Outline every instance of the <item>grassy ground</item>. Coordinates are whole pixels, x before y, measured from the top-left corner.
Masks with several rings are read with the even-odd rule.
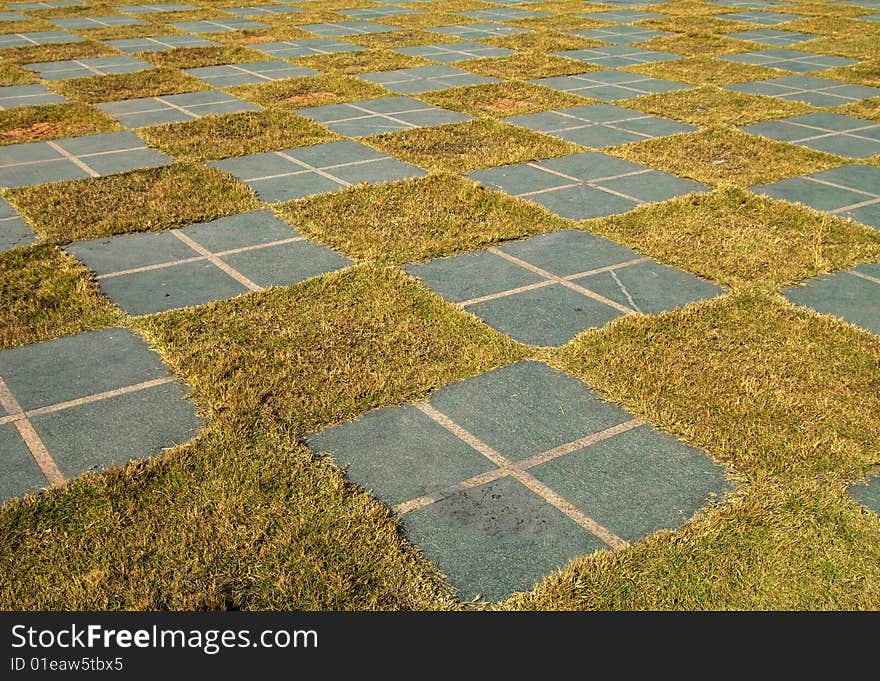
[[[724,90],[726,84],[791,75],[784,71],[722,61],[716,56],[760,47],[725,35],[758,27],[720,18],[727,8],[691,0],[652,6],[666,17],[638,25],[674,33],[641,46],[682,55],[683,59],[625,69],[698,87],[628,100],[618,104],[697,125],[695,132],[615,147],[606,152],[708,184],[712,191],[576,224],[460,177],[474,169],[562,155],[583,149],[502,121],[505,117],[593,103],[528,82],[539,77],[599,70],[549,53],[601,45],[568,32],[609,24],[577,15],[600,10],[576,0],[549,0],[525,6],[550,15],[505,23],[534,31],[480,41],[518,51],[513,57],[461,61],[455,66],[502,82],[414,94],[424,102],[473,115],[475,121],[371,137],[364,141],[430,171],[424,178],[371,187],[366,184],[273,207],[302,233],[352,257],[353,267],[296,285],[146,317],[126,317],[104,297],[88,271],[58,247],[69,242],[145,230],[159,231],[259,208],[252,191],[229,175],[203,167],[204,160],[336,140],[337,135],[295,113],[305,107],[389,96],[389,90],[356,77],[360,72],[422,65],[423,60],[392,52],[398,47],[455,42],[426,28],[476,22],[455,13],[498,6],[472,0],[442,0],[378,21],[403,31],[343,37],[364,51],[289,60],[320,71],[319,75],[227,89],[265,109],[139,130],[150,145],[176,157],[166,168],[2,191],[36,231],[40,244],[0,254],[0,350],[116,324],[133,329],[157,350],[191,394],[207,425],[195,441],[152,458],[74,480],[68,487],[4,504],[0,512],[0,608],[342,609],[463,608],[441,574],[408,542],[391,511],[345,479],[343,470],[302,446],[303,434],[380,407],[422,398],[439,386],[529,357],[546,359],[658,428],[702,449],[730,470],[738,489],[675,532],[660,532],[626,549],[578,558],[534,588],[490,607],[557,609],[880,608],[880,518],[851,501],[844,490],[880,465],[880,340],[876,335],[785,302],[781,290],[815,275],[880,260],[880,231],[750,193],[747,187],[854,161],[742,133],[736,127],[819,110],[815,107]],[[727,295],[668,314],[622,318],[554,350],[519,345],[431,293],[399,266],[565,227],[593,232],[726,287]],[[204,89],[184,68],[265,60],[260,43],[316,37],[297,25],[347,19],[335,10],[378,4],[367,0],[321,0],[295,16],[267,18],[268,29],[207,35],[220,45],[141,54],[157,70],[44,83],[70,102],[0,112],[0,145],[117,129],[93,104]],[[880,87],[880,51],[856,8],[816,2],[796,7],[804,18],[779,28],[820,35],[801,49],[858,58],[861,63],[817,74]],[[218,16],[217,4],[196,1],[197,11],[149,16],[150,26],[80,31],[86,42],[0,50],[2,85],[42,82],[22,64],[119,54],[101,39],[175,33],[169,23]],[[33,25],[4,25],[0,31],[53,30],[48,18],[110,12],[93,6],[36,12]],[[880,97],[832,110],[880,122]]]

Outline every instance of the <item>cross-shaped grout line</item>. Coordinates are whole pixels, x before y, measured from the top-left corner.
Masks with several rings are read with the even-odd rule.
[[[553,111],[558,115],[565,117],[570,118],[574,121],[578,121],[582,124],[574,124],[564,127],[541,131],[548,134],[552,134],[587,128],[604,127],[650,139],[655,137],[655,135],[632,130],[622,127],[618,127],[618,124],[632,121],[645,120],[654,117],[649,115],[633,116],[612,121],[602,122],[592,121],[559,111]]]
[[[33,39],[23,34],[15,34],[17,38],[18,37],[29,42],[34,45],[40,45],[39,41]]]
[[[53,141],[47,141],[46,144],[51,148],[73,163],[92,177],[99,177],[100,174],[89,166],[79,158],[70,153],[61,147],[60,145]]]
[[[15,427],[44,476],[51,486],[59,486],[65,484],[65,478],[40,437],[29,420],[26,416],[14,420]],[[23,411],[15,397],[1,376],[0,379],[0,404],[10,416],[21,415]]]
[[[817,140],[835,136],[849,136],[857,139],[866,141],[877,142],[878,140],[856,134],[855,133],[876,128],[880,128],[880,124],[872,123],[842,131],[826,129],[815,125],[799,122],[781,121],[793,127],[801,127],[821,132],[822,134],[809,136],[792,140],[790,142],[795,143],[799,143]]]
[[[95,277],[98,281],[142,272],[162,269],[175,266],[210,259],[204,255],[196,256],[185,258],[113,272],[102,274]],[[213,253],[214,256],[219,257],[241,253],[305,240],[305,237],[300,236],[231,249]]]
[[[240,65],[236,64],[229,64],[228,67],[246,74],[268,81],[274,80],[273,78],[263,73],[248,69]],[[221,78],[225,76],[218,76],[214,78]],[[276,70],[282,70],[280,69],[273,69]]]
[[[846,273],[871,282],[876,284],[880,284],[880,278],[876,277],[854,270],[851,270]]]
[[[397,117],[395,115],[426,111],[430,111],[435,108],[427,105],[418,108],[414,108],[388,113],[384,113],[376,112],[349,102],[347,105],[351,108],[364,113],[366,115],[358,116],[352,116],[348,117],[324,122],[327,123],[337,123],[355,121],[370,118],[383,118],[396,123],[412,128],[417,126]]]
[[[345,187],[351,187],[352,183],[337,177],[325,171],[333,169],[372,163],[379,161],[387,160],[386,158],[364,159],[366,160],[338,164],[319,168],[298,159],[283,152],[278,151],[273,153],[303,168],[302,170],[244,179],[243,182],[249,182],[280,178],[312,172],[338,183]]]
[[[512,462],[427,402],[414,405],[423,413],[498,466],[496,470],[479,475],[441,491],[396,505],[394,511],[400,516],[436,503],[454,493],[475,487],[505,477],[512,477],[542,499],[556,508],[579,525],[612,548],[623,548],[630,545],[527,472],[530,468],[581,449],[637,427],[644,424],[638,419],[633,419],[596,433],[536,455],[519,462]]]
[[[524,165],[534,168],[570,181],[574,183],[568,187],[562,186],[552,187],[531,192],[527,192],[516,195],[519,197],[526,197],[546,193],[573,186],[587,185],[587,186],[640,204],[644,202],[637,197],[602,186],[597,183],[653,172],[651,168],[647,168],[589,180],[582,180],[573,176],[551,169],[533,162],[529,162]]]
[[[463,308],[480,303],[487,302],[524,292],[552,285],[556,285],[559,283],[554,279],[546,279],[546,280],[496,293],[486,295],[466,300],[459,303]],[[633,265],[651,261],[651,258],[640,257],[623,262],[586,271],[563,277],[561,278],[569,281],[607,272]]]
[[[558,284],[561,284],[566,287],[604,304],[624,314],[634,314],[636,311],[590,290],[575,283],[529,263],[496,248],[492,247],[488,249],[488,251]]]
[[[260,291],[264,289],[254,282],[199,244],[189,236],[184,234],[178,229],[173,229],[169,231],[181,241],[200,254],[207,260],[251,291]]]
[[[98,68],[85,63],[79,60],[72,60],[73,63],[97,75],[105,75],[107,73]]]

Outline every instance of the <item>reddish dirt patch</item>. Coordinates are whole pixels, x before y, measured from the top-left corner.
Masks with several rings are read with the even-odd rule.
[[[527,102],[509,98],[499,98],[488,104],[487,109],[491,111],[509,111],[517,109],[529,103]]]
[[[7,130],[0,130],[0,141],[19,141],[23,142],[57,136],[64,129],[64,124],[59,122],[39,122],[27,127],[14,128]]]
[[[331,92],[323,91],[312,93],[285,98],[284,103],[296,105],[316,105],[331,102],[339,101],[340,97],[336,94]]]

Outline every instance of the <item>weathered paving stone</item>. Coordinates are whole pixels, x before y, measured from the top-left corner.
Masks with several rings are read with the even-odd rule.
[[[396,6],[388,6],[386,7],[374,7],[339,10],[339,14],[356,19],[379,19],[390,16],[412,14],[419,13],[415,10]]]
[[[728,7],[752,9],[769,9],[769,8],[785,6],[786,2],[781,2],[777,0],[714,0],[711,4]]]
[[[527,29],[500,24],[492,23],[475,23],[471,24],[454,25],[435,27],[426,29],[427,31],[453,37],[459,38],[463,40],[478,40],[486,38],[509,36],[529,32]]]
[[[783,200],[802,203],[815,209],[845,218],[849,218],[880,230],[880,167],[860,165],[849,165],[818,172],[810,175],[782,180],[778,182],[751,187],[752,191]]]
[[[631,10],[609,10],[577,15],[594,20],[610,22],[621,24],[629,24],[654,19],[662,19],[665,15],[654,12],[650,12]]]
[[[125,329],[114,328],[38,343],[0,352],[0,378],[5,386],[5,416],[0,416],[2,491],[4,499],[28,493],[49,483],[41,464],[35,471],[24,455],[30,448],[21,436],[21,428],[31,427],[64,479],[69,479],[88,471],[160,453],[162,449],[185,442],[196,434],[201,424],[191,403],[184,399],[187,390],[171,378],[156,354],[136,335]]]
[[[285,79],[317,75],[318,71],[278,60],[268,60],[266,61],[194,68],[184,70],[189,74],[216,88],[223,88],[274,81]]]
[[[470,120],[470,116],[442,109],[408,97],[388,97],[379,99],[302,109],[298,113],[324,125],[337,133],[352,137],[359,137],[394,132],[428,126],[433,126]]]
[[[230,173],[250,186],[261,200],[271,203],[302,198],[312,195],[329,192],[363,182],[371,184],[426,175],[424,171],[414,165],[406,163],[354,141],[347,140],[275,152],[269,152],[239,157],[213,162],[208,165]]]
[[[196,92],[158,97],[150,97],[97,104],[99,109],[113,117],[126,127],[135,128],[193,120],[208,115],[217,115],[248,111],[261,111],[260,106],[220,91],[201,91]]]
[[[597,236],[576,230],[566,230],[501,245],[496,248],[410,265],[407,270],[444,298],[465,308],[493,327],[524,343],[546,346],[561,346],[583,330],[600,327],[622,315],[636,312],[654,314],[719,295],[723,289],[689,274],[640,256],[632,250]]]
[[[54,9],[70,7],[83,7],[87,4],[81,0],[47,0],[42,2],[27,2],[9,3],[8,7],[12,9],[24,11]]]
[[[145,52],[158,52],[179,49],[203,47],[217,47],[219,43],[192,35],[164,35],[151,37],[109,40],[105,41],[108,45],[128,54],[135,54]]]
[[[822,313],[836,316],[880,335],[880,264],[863,264],[846,271],[814,278],[803,285],[790,288],[784,292],[785,296],[794,303],[810,308]]]
[[[268,4],[266,5],[223,8],[223,11],[239,17],[248,18],[270,17],[303,12],[305,10],[290,5],[282,4]]]
[[[502,599],[513,591],[528,589],[545,575],[576,557],[606,548],[618,548],[658,530],[678,528],[708,501],[732,489],[722,470],[703,453],[645,425],[614,404],[602,401],[587,385],[540,362],[525,361],[441,388],[423,403],[374,410],[356,420],[312,434],[306,441],[314,451],[331,453],[353,482],[364,486],[400,514],[408,536],[446,573],[462,598]]]
[[[25,143],[0,147],[0,186],[17,187],[67,180],[95,177],[169,164],[174,160],[166,155],[148,148],[142,139],[132,132],[113,132],[44,142]]]
[[[535,18],[551,16],[545,12],[542,12],[509,7],[507,8],[501,8],[461,12],[458,14],[473,19],[488,22],[500,22],[531,18]]]
[[[724,55],[719,55],[719,59],[731,62],[762,66],[802,73],[818,71],[830,68],[846,66],[858,63],[858,60],[836,56],[817,54],[786,48],[777,48],[758,51]]]
[[[112,16],[84,17],[74,17],[53,19],[52,22],[61,28],[69,30],[82,30],[113,27],[140,25],[146,25],[147,22],[127,16]]]
[[[607,102],[638,97],[643,95],[656,94],[688,89],[692,86],[677,82],[614,70],[605,70],[566,76],[549,77],[533,80],[529,82],[559,91]]]
[[[401,94],[415,94],[445,89],[453,87],[475,85],[500,82],[495,78],[480,76],[453,67],[442,65],[436,65],[380,72],[358,74],[359,78],[381,85],[393,92]]]
[[[202,304],[270,286],[289,285],[352,264],[344,256],[308,240],[269,211],[255,211],[167,232],[127,235],[72,244],[66,250],[94,271],[103,293],[126,312],[135,315],[149,314],[175,308]]]
[[[848,491],[851,497],[858,503],[873,511],[875,513],[880,514],[880,476],[870,476],[867,484],[859,484],[850,486]]]
[[[651,50],[647,50],[624,44],[618,44],[605,47],[600,47],[588,49],[570,50],[552,53],[558,56],[610,68],[614,68],[652,63],[665,62],[681,59],[681,55]]]
[[[627,45],[642,42],[658,37],[662,37],[672,35],[671,33],[663,31],[656,31],[645,28],[625,25],[593,29],[572,31],[571,34],[591,40],[597,40],[612,44]]]
[[[829,112],[818,112],[800,116],[755,124],[743,127],[745,131],[772,139],[796,144],[817,150],[852,158],[866,158],[880,154],[880,123]]]
[[[127,5],[115,6],[114,9],[118,12],[137,15],[143,14],[174,12],[186,11],[198,9],[195,6],[181,3],[158,3],[156,4],[149,4]]]
[[[0,22],[13,22],[26,21],[30,18],[28,16],[15,12],[4,11],[0,11]]]
[[[67,79],[92,77],[113,74],[124,74],[153,69],[154,65],[140,59],[128,56],[111,56],[73,60],[32,63],[24,65],[24,67],[35,72],[44,80],[63,80]]]
[[[504,119],[508,122],[551,135],[587,147],[602,148],[697,130],[695,126],[617,106],[604,104],[578,107],[513,117]]]
[[[799,15],[777,12],[744,11],[744,12],[727,13],[716,15],[717,18],[726,20],[765,26],[775,26],[797,20],[803,18]]]
[[[362,51],[366,49],[349,43],[320,38],[303,40],[257,43],[250,46],[254,49],[280,59],[291,59],[308,56]]]
[[[736,32],[727,34],[727,38],[755,42],[776,47],[787,47],[818,38],[821,36],[814,34],[802,33],[772,29],[756,29],[752,30]]]
[[[460,42],[406,47],[394,50],[395,52],[409,56],[420,57],[442,63],[451,63],[482,58],[509,56],[515,54],[515,51],[475,42],[464,41]]]
[[[4,199],[0,198],[0,253],[19,247],[29,246],[36,243],[36,236],[21,216]]]
[[[190,33],[222,33],[247,30],[256,30],[266,28],[270,28],[270,25],[265,23],[242,18],[225,18],[221,19],[188,21],[173,23],[170,25],[178,30]]]
[[[802,102],[819,107],[835,107],[873,97],[880,96],[880,88],[852,84],[841,81],[810,76],[790,76],[781,78],[728,85],[724,89],[744,93],[777,97],[785,100]]]
[[[369,34],[373,33],[390,32],[402,30],[400,28],[369,21],[356,21],[344,21],[333,23],[314,24],[300,25],[299,28],[308,32],[327,38]]]
[[[4,87],[0,87],[0,110],[4,110],[27,106],[32,106],[63,102],[67,101],[65,97],[54,93],[41,84],[29,84]]]
[[[32,32],[0,35],[0,49],[19,47],[25,47],[37,45],[62,44],[66,43],[81,42],[85,39],[75,34],[65,31],[43,31],[41,32]]]

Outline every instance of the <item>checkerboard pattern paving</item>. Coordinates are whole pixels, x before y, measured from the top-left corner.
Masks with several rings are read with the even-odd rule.
[[[543,132],[586,147],[602,148],[676,134],[695,131],[695,126],[617,106],[604,104],[571,108],[507,118],[507,122],[522,126],[538,132]]]
[[[586,152],[557,158],[472,172],[469,177],[487,186],[498,189],[510,195],[534,201],[560,216],[576,220],[588,219],[626,212],[643,203],[661,201],[694,192],[707,191],[706,187],[698,183],[598,152]]]
[[[430,45],[424,45],[400,48],[393,51],[404,55],[418,57],[442,63],[449,63],[484,58],[510,56],[516,53],[512,50],[492,46],[481,43],[463,41],[459,42]]]
[[[208,165],[228,172],[246,183],[265,202],[272,203],[304,198],[308,196],[329,192],[364,182],[371,184],[426,175],[423,170],[353,141],[341,141],[300,148],[293,148],[282,151],[268,152],[213,162]]]
[[[786,3],[775,0],[713,0],[712,4],[726,7],[730,7],[752,9],[769,9],[769,8],[785,6]]]
[[[159,52],[180,49],[218,46],[218,43],[197,36],[180,34],[182,35],[167,35],[138,38],[107,40],[107,44],[127,54],[134,54],[146,52]]]
[[[785,296],[793,302],[825,314],[830,314],[862,327],[876,334],[880,334],[880,264],[863,264],[846,271],[814,278],[803,285],[791,288],[785,291]]]
[[[133,73],[156,68],[151,64],[136,57],[120,56],[103,57],[33,63],[23,65],[28,69],[35,72],[39,77],[45,80],[63,80],[75,78],[87,78],[104,75]]]
[[[122,13],[139,15],[145,14],[188,11],[197,9],[195,6],[186,4],[176,3],[159,3],[157,4],[148,4],[126,5],[114,6],[115,10]]]
[[[771,29],[756,29],[754,30],[744,31],[727,34],[727,38],[755,42],[768,45],[775,47],[786,47],[809,41],[821,37],[815,34],[801,33]]]
[[[311,76],[319,74],[315,70],[295,65],[285,61],[275,60],[194,68],[184,70],[189,74],[198,78],[209,85],[218,88],[225,88],[258,83],[269,82],[291,78]]]
[[[83,473],[158,454],[165,448],[186,442],[198,432],[201,424],[191,403],[185,399],[186,390],[170,376],[156,354],[137,336],[126,329],[112,328],[11,349],[0,352],[0,480],[0,499],[4,500],[56,485]]]
[[[326,39],[304,39],[304,40],[258,43],[252,44],[251,48],[280,59],[293,59],[301,57],[349,52],[363,51],[364,48],[348,43]]]
[[[571,34],[591,40],[597,40],[612,44],[625,45],[629,45],[649,40],[653,38],[672,35],[671,33],[663,31],[657,31],[635,26],[624,25],[604,28],[572,31]]]
[[[29,246],[36,242],[36,236],[25,221],[5,199],[0,198],[0,253],[19,247]]]
[[[415,128],[461,122],[470,119],[467,115],[442,109],[408,97],[390,97],[379,99],[302,109],[298,113],[311,119],[340,134],[351,137],[359,137],[396,132]]]
[[[548,87],[552,89],[606,102],[633,98],[645,95],[665,93],[688,89],[692,86],[677,82],[614,70],[603,70],[573,75],[542,78],[529,81],[531,83]]]
[[[475,23],[473,24],[452,25],[430,28],[426,29],[427,31],[465,40],[478,40],[488,38],[516,35],[529,32],[527,29],[500,24],[486,23]]]
[[[265,23],[242,18],[224,18],[226,19],[205,20],[201,20],[172,23],[171,26],[178,30],[191,33],[223,33],[248,30],[257,30],[271,27]]]
[[[657,51],[643,49],[627,45],[612,45],[607,47],[556,52],[555,55],[579,61],[609,68],[615,68],[661,62],[673,61],[682,58],[679,55]]]
[[[66,102],[66,98],[49,90],[45,86],[38,84],[31,85],[21,85],[4,87],[0,87],[0,110],[4,110],[27,106],[32,106],[55,103]]]
[[[266,5],[239,7],[233,7],[223,8],[223,11],[244,18],[281,16],[287,14],[302,13],[304,9],[284,4],[266,4]]]
[[[385,25],[379,23],[368,21],[344,21],[334,23],[312,24],[302,25],[298,28],[323,37],[339,37],[398,31],[401,30],[397,27]]]
[[[0,49],[41,45],[59,44],[79,42],[83,42],[85,39],[78,35],[65,31],[39,31],[35,32],[8,34],[0,35]]]
[[[852,158],[866,158],[880,154],[880,123],[829,112],[818,112],[786,119],[763,122],[741,128],[748,132],[814,149]]]
[[[0,22],[16,22],[29,20],[27,16],[16,12],[0,11]]]
[[[545,17],[550,15],[544,12],[507,7],[507,8],[490,9],[464,12],[459,13],[463,16],[480,21],[489,22],[500,22],[531,18]]]
[[[83,30],[136,25],[145,25],[147,22],[131,17],[109,15],[111,16],[61,18],[52,20],[53,23],[61,28],[69,30]]]
[[[338,11],[342,15],[356,19],[380,19],[384,17],[397,15],[416,14],[416,10],[393,6],[385,7],[373,7],[353,9],[346,9]]]
[[[586,329],[600,327],[622,315],[639,313],[656,314],[715,296],[723,292],[719,287],[684,272],[660,264],[629,249],[597,236],[574,230],[564,230],[475,252],[408,266],[407,270],[447,300],[463,307],[493,327],[521,342],[541,346],[561,346]]]
[[[611,403],[604,402],[585,384],[542,363],[528,360],[444,387],[423,402],[373,411],[357,420],[313,434],[307,441],[312,450],[331,453],[353,481],[372,491],[401,517],[407,534],[446,573],[462,599],[500,599],[517,590],[524,590],[574,557],[602,549],[623,547],[661,528],[677,528],[713,498],[718,498],[731,488],[723,470],[700,451],[652,428]]]
[[[476,75],[450,66],[435,65],[381,72],[358,74],[359,78],[378,84],[393,92],[401,94],[416,94],[455,87],[500,82],[495,78]]]
[[[99,104],[98,108],[113,117],[126,127],[135,128],[192,120],[208,115],[214,115],[261,110],[259,106],[225,93],[216,91],[205,91],[158,97],[151,97]]]
[[[623,24],[630,24],[655,19],[663,19],[665,15],[653,12],[640,11],[636,10],[612,10],[606,11],[595,12],[578,15],[593,20]]]
[[[829,214],[851,219],[880,230],[880,167],[860,165],[848,165],[800,177],[792,178],[751,188],[757,193],[792,202],[798,202]]]
[[[347,258],[305,238],[269,211],[262,210],[221,219],[207,223],[158,233],[134,234],[73,244],[66,250],[92,270],[104,294],[128,314],[141,315],[205,303],[273,286],[289,285],[351,264]]]
[[[858,63],[858,60],[835,56],[814,54],[793,49],[779,48],[720,56],[721,59],[732,62],[763,66],[796,72],[810,72],[824,70],[830,68],[846,66]]]
[[[869,509],[880,516],[880,476],[870,476],[867,483],[850,486],[848,491],[850,495],[856,502]]]
[[[87,5],[81,0],[47,0],[43,2],[29,2],[9,3],[8,7],[12,9],[24,11],[35,10],[42,10],[63,8],[70,7],[82,7]]]
[[[68,180],[96,177],[169,164],[174,160],[159,152],[148,148],[142,139],[132,132],[114,132],[50,141],[18,144],[0,147],[0,187],[19,187]]]
[[[743,12],[727,13],[716,15],[719,19],[766,26],[774,26],[798,20],[803,17],[798,15],[778,12],[747,11]]]
[[[728,85],[726,89],[737,92],[777,97],[785,100],[802,102],[819,107],[833,107],[851,103],[874,97],[880,96],[880,88],[852,84],[841,81],[810,76],[790,76],[781,78]]]

